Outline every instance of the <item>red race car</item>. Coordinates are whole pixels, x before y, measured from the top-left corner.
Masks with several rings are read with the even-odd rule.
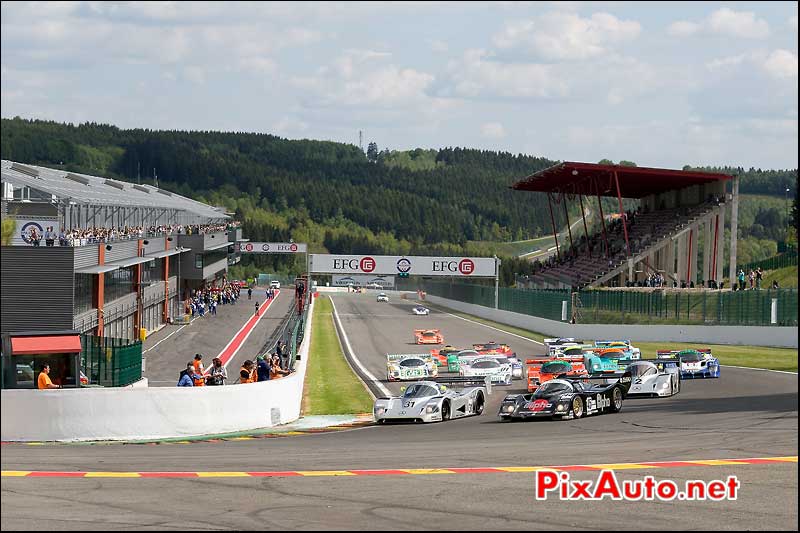
[[[491,341],[490,342],[481,344],[473,344],[474,349],[481,354],[491,355],[500,354],[512,357],[516,355],[507,344],[501,344]]]
[[[443,337],[439,329],[414,329],[415,343],[417,344],[443,344]]]
[[[581,356],[569,356],[557,358],[547,358],[529,359],[525,361],[528,366],[527,378],[528,384],[528,391],[533,393],[542,383],[556,378],[561,375],[577,376],[587,375],[583,357]]]

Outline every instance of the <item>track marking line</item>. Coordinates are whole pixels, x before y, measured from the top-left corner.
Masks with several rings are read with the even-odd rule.
[[[787,374],[797,376],[799,372],[784,371],[769,369],[760,368],[752,367],[747,367],[728,365],[720,365],[721,367],[728,368],[733,368],[749,370],[762,371],[777,373]]]
[[[257,324],[266,313],[269,308],[277,299],[282,291],[276,289],[276,293],[273,298],[264,300],[257,313],[249,317],[245,323],[217,356],[222,360],[223,367],[227,367],[247,340]],[[212,364],[204,370],[204,375],[210,374]]]
[[[544,343],[523,336],[498,328],[491,326],[469,319],[462,317],[446,311],[442,311],[443,313],[451,316],[458,319],[462,320],[481,326],[524,340],[543,346],[544,346]],[[433,304],[436,305],[441,308],[438,304]]]
[[[385,395],[390,397],[393,395],[386,386],[382,383],[368,370],[364,366],[355,354],[348,337],[341,323],[333,298],[330,298],[333,310],[334,319],[335,319],[341,332],[344,342],[352,360],[363,374],[374,383],[377,388]],[[371,393],[371,389],[365,383],[366,388]],[[355,374],[361,379],[357,373]]]
[[[530,473],[542,470],[570,471],[623,470],[729,466],[798,463],[798,456],[786,456],[782,457],[770,457],[735,459],[688,460],[655,462],[594,464],[588,465],[481,467],[392,469],[345,470],[279,471],[262,471],[176,472],[60,472],[32,471],[2,471],[2,478],[56,477],[115,478],[180,478],[191,477],[204,478],[255,477],[331,477],[346,476],[468,474],[505,473]]]
[[[190,324],[191,323],[183,325],[176,330],[172,332],[163,339],[162,339],[154,344],[153,346],[142,352],[144,354],[154,349],[160,344],[168,339],[172,336],[179,332]]]

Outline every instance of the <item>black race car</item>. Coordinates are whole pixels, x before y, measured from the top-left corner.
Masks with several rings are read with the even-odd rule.
[[[507,395],[502,403],[498,415],[503,420],[551,417],[559,417],[563,420],[576,419],[589,415],[610,412],[618,412],[621,408],[623,400],[631,383],[631,375],[627,372],[612,384],[591,384],[589,379],[568,377],[563,375],[542,384],[534,393]]]

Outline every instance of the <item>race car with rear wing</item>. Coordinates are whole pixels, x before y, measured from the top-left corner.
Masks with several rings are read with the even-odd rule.
[[[431,350],[430,353],[431,357],[435,360],[438,366],[448,366],[448,357],[451,355],[456,355],[464,349],[454,347],[450,345],[447,345],[443,347],[444,348]],[[455,371],[457,371],[457,360],[456,363],[456,367]]]
[[[502,420],[540,418],[559,418],[563,420],[579,419],[586,416],[620,411],[631,382],[631,375],[626,373],[612,383],[592,384],[589,378],[571,378],[564,376],[545,382],[534,393],[507,395],[501,404],[498,415]]]
[[[528,366],[527,379],[527,388],[529,392],[536,390],[541,384],[561,376],[579,376],[587,374],[586,368],[584,364],[583,356],[569,356],[571,357],[551,358],[533,358],[525,360]]]
[[[512,375],[513,379],[522,379],[523,375],[523,366],[509,345],[497,343],[491,340],[490,342],[481,344],[473,344],[473,349],[477,351],[478,353],[488,355],[498,355],[505,356],[507,360],[512,366]],[[503,363],[498,357],[498,362]]]
[[[436,364],[430,356],[426,354],[387,354],[387,379],[390,381],[397,381],[421,379],[438,376],[438,369]]]
[[[423,423],[443,421],[470,416],[477,416],[483,413],[488,395],[491,393],[491,384],[488,378],[450,377],[418,381],[402,389],[402,397],[380,397],[375,400],[373,411],[376,422],[380,424],[391,422],[414,422]]]
[[[591,373],[606,372],[617,372],[622,370],[633,361],[630,354],[619,348],[594,348],[584,351],[584,361],[587,371]]]
[[[665,350],[657,350],[657,359],[669,359],[676,358],[680,360],[680,365],[681,379],[708,378],[720,378],[720,365],[719,360],[712,355],[711,349],[707,348],[705,349]]]
[[[492,383],[507,385],[511,385],[512,381],[512,369],[511,365],[508,361],[500,362],[494,357],[490,356],[483,356],[461,365],[459,374],[464,377],[488,377]]]
[[[664,359],[645,359],[631,362],[624,370],[614,373],[589,374],[594,378],[605,379],[608,384],[623,375],[631,375],[630,387],[625,397],[669,397],[679,393],[681,388],[681,381],[680,362],[678,358]]]
[[[415,329],[414,332],[415,344],[443,344],[443,337],[439,329]]]
[[[601,349],[620,349],[631,359],[637,360],[641,358],[641,352],[639,348],[632,346],[630,339],[624,339],[622,340],[597,340],[593,343],[595,347]]]
[[[567,347],[583,344],[574,338],[545,338],[543,341],[548,354],[548,355],[552,356],[562,352]]]
[[[418,306],[420,305],[413,307],[412,311],[414,315],[421,316],[427,316],[430,314],[430,310],[423,306]]]

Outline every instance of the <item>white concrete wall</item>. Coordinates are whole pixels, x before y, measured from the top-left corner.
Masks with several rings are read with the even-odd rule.
[[[556,337],[573,337],[583,339],[622,338],[643,342],[682,342],[704,344],[750,345],[798,348],[798,327],[720,326],[656,325],[572,324],[451,300],[427,294],[426,301],[487,319]]]
[[[218,387],[154,387],[98,388],[51,390],[3,390],[0,406],[1,440],[6,441],[56,441],[149,439],[193,436],[252,430],[290,422],[299,418],[311,333],[312,302],[304,339],[299,350],[300,356],[294,373],[284,378],[257,383],[230,385]]]

